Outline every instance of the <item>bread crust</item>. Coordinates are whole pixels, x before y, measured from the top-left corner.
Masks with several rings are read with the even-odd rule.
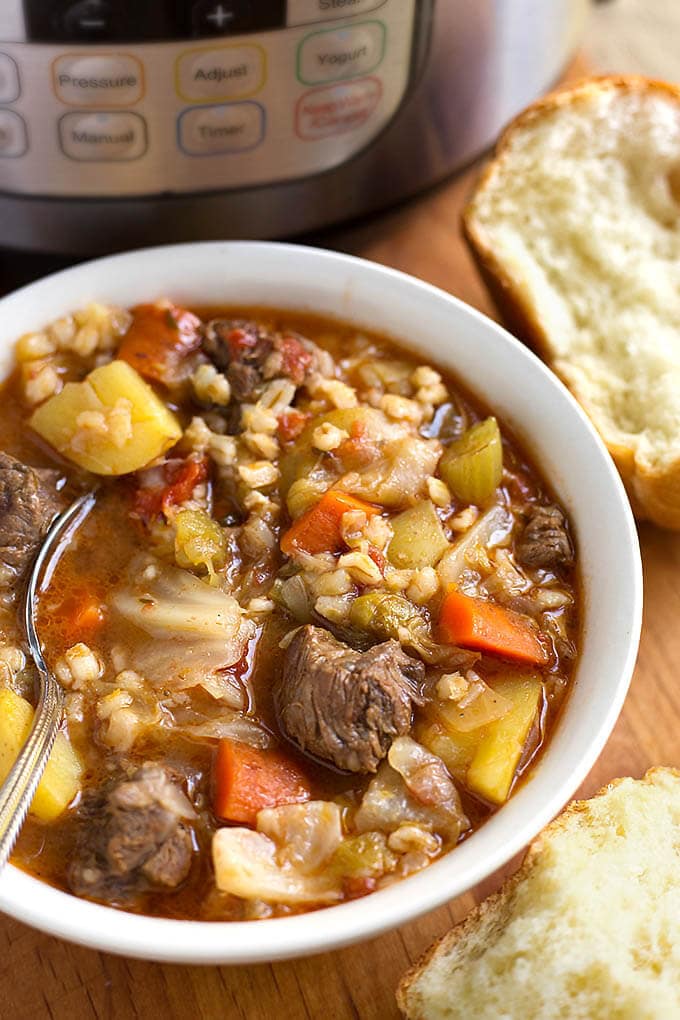
[[[484,169],[462,214],[463,232],[484,282],[508,327],[535,350],[558,375],[590,416],[615,462],[628,493],[634,512],[639,519],[648,519],[665,528],[680,530],[680,455],[661,468],[654,468],[638,457],[635,448],[617,442],[601,416],[594,413],[587,394],[564,375],[554,363],[554,352],[550,338],[518,280],[509,272],[495,255],[482,227],[476,220],[476,205],[494,177],[500,171],[515,136],[548,113],[604,91],[617,90],[640,94],[658,93],[672,99],[680,106],[680,87],[663,81],[632,75],[609,75],[588,78],[546,94],[518,115],[503,132],[496,145],[493,157]]]
[[[572,821],[588,811],[591,801],[606,795],[613,789],[627,781],[629,777],[612,780],[589,799],[574,801],[543,830],[530,845],[518,870],[504,882],[498,890],[479,904],[458,924],[442,937],[435,941],[417,962],[403,975],[396,992],[397,1005],[407,1020],[428,1020],[420,1010],[415,1011],[409,1001],[409,994],[413,985],[421,976],[436,955],[449,953],[468,937],[477,933],[481,926],[498,927],[511,911],[514,892],[529,876],[544,849],[555,835],[568,828]],[[668,775],[680,779],[680,769],[664,766],[657,766],[649,769],[639,783],[653,785],[657,776]]]

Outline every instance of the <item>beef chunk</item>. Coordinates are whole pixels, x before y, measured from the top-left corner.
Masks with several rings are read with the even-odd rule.
[[[396,641],[390,640],[362,652],[354,650],[320,628],[308,625],[298,631],[286,652],[281,679],[275,690],[275,702],[282,729],[301,749],[350,772],[375,772],[381,760],[385,757],[394,738],[411,730],[412,702],[420,701],[417,684],[424,676],[424,665],[407,655]]]
[[[0,451],[0,567],[6,567],[18,577],[23,574],[31,562],[53,516],[62,509],[62,501],[56,489],[59,474],[55,471],[31,468],[7,454]]]
[[[527,520],[516,550],[517,559],[522,565],[532,568],[558,568],[572,566],[574,559],[572,545],[566,529],[565,517],[559,507],[552,506],[534,506],[528,512]]]
[[[174,889],[187,877],[191,866],[193,851],[192,834],[185,822],[194,817],[194,812],[187,798],[163,767],[147,763],[130,778],[120,781],[105,793],[92,799],[83,809],[82,836],[78,853],[69,870],[69,886],[77,895],[112,901],[125,901],[135,894],[153,889]]]
[[[254,321],[244,320],[213,320],[206,325],[203,346],[204,351],[229,380],[235,400],[239,402],[255,402],[265,382],[275,378],[289,378],[297,387],[303,383],[306,375],[315,362],[317,347],[306,339],[287,333],[283,334],[273,333]]]

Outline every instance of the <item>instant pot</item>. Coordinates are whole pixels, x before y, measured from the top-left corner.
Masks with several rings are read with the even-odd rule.
[[[553,83],[576,46],[589,0],[185,0],[0,0],[0,246],[82,254],[196,238],[244,238],[289,236],[382,207],[440,179],[484,149],[510,117]]]

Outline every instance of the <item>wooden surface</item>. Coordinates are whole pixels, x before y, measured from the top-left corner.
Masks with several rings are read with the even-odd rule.
[[[71,1020],[145,1018],[244,1018],[248,1020],[297,1020],[301,1018],[344,1020],[397,1020],[394,990],[401,975],[432,941],[467,913],[473,903],[489,893],[504,876],[499,873],[470,893],[399,929],[372,941],[331,954],[268,966],[207,968],[159,965],[119,958],[69,945],[8,919],[0,919],[0,1018]],[[680,765],[680,687],[677,664],[680,659],[680,537],[645,525],[640,530],[645,573],[646,601],[640,655],[629,697],[609,744],[579,792],[588,796],[611,778],[626,774],[639,776],[652,764]],[[441,287],[493,314],[458,233],[459,210],[476,171],[472,170],[397,212],[374,220],[359,228],[323,238],[325,242],[407,271]]]

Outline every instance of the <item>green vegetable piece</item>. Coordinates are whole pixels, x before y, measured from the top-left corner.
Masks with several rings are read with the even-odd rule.
[[[179,512],[176,517],[175,558],[179,567],[205,567],[212,581],[218,568],[224,565],[226,559],[227,541],[225,533],[218,523],[204,511],[186,509]]]
[[[470,504],[483,505],[491,500],[501,480],[503,465],[502,443],[500,431],[495,418],[491,417],[477,423],[465,432],[460,438],[449,445],[442,456],[439,467],[440,475],[458,499]]]
[[[337,848],[330,862],[330,869],[344,877],[357,878],[365,878],[378,877],[394,869],[397,863],[397,856],[388,849],[384,834],[376,832],[368,832],[344,840]]]
[[[404,511],[391,519],[394,535],[387,550],[387,557],[393,565],[400,569],[415,569],[427,566],[434,566],[449,547],[449,543],[432,501],[425,500]]]

